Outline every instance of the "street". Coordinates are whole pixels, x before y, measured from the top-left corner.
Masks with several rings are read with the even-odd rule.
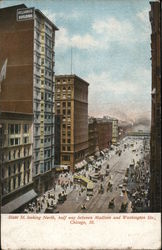
[[[145,160],[145,156],[149,154],[149,140],[145,140],[141,138],[126,137],[116,146],[112,146],[110,150],[102,156],[93,161],[91,164],[89,162],[87,169],[83,169],[74,174],[70,173],[60,173],[58,179],[54,185],[54,189],[47,191],[43,196],[38,198],[36,202],[28,205],[24,212],[29,213],[106,213],[131,212],[144,211],[149,205],[147,200],[149,180],[149,167]],[[87,189],[83,183],[74,181],[76,175],[85,178],[92,183],[93,189],[92,195],[89,195]],[[96,180],[91,178],[96,175]],[[100,168],[96,167],[100,165]]]
[[[79,196],[79,189],[71,192],[68,196],[67,200],[63,204],[58,206],[59,212],[64,213],[78,213],[83,212],[92,213],[119,212],[122,202],[128,202],[128,207],[127,212],[131,212],[131,203],[127,196],[127,192],[123,193],[119,185],[122,185],[125,174],[127,167],[131,164],[134,158],[135,163],[139,161],[144,155],[140,153],[138,154],[136,153],[141,151],[143,141],[138,139],[134,143],[134,147],[136,148],[136,152],[132,152],[132,147],[127,147],[124,151],[124,144],[121,144],[119,147],[122,151],[121,155],[115,154],[115,150],[111,151],[109,160],[104,160],[102,164],[102,170],[106,169],[108,163],[110,167],[110,176],[105,177],[103,182],[99,181],[95,184],[94,191],[94,195],[87,202],[86,197],[86,191]],[[111,190],[107,192],[106,188],[111,175],[113,185]],[[114,208],[108,208],[109,201],[113,198],[115,204]],[[102,182],[104,189],[104,194],[99,194],[98,191]],[[83,203],[86,204],[86,209],[82,211],[81,207]],[[131,141],[128,139],[124,142],[128,143]]]

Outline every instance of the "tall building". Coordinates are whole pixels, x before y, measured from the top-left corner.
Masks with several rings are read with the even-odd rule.
[[[88,154],[91,155],[95,154],[99,149],[98,142],[98,137],[97,122],[95,118],[91,118],[91,116],[88,120],[88,143],[89,141],[88,150]]]
[[[106,120],[102,118],[97,118],[97,126],[98,138],[98,142],[99,150],[101,151],[110,147],[112,143],[112,122],[108,121],[104,121]]]
[[[151,39],[151,43],[152,65],[152,108],[151,121],[151,154],[150,158],[151,180],[150,192],[151,196],[151,208],[152,212],[160,212],[161,210],[161,172],[161,53],[161,45],[160,41],[161,35],[161,25],[162,19],[161,15],[162,11],[162,6],[160,2],[150,2],[151,6],[150,17],[151,26],[152,30]]]
[[[59,29],[39,10],[34,8],[28,8],[23,4],[6,8],[0,9],[0,51],[1,49],[0,60],[1,78],[4,78],[2,74],[6,68],[5,80],[1,82],[0,105],[0,111],[8,113],[15,113],[30,114],[34,115],[33,128],[33,158],[32,169],[35,186],[37,191],[42,192],[48,189],[50,181],[52,169],[54,166],[54,79],[54,65],[55,61],[54,57],[55,35],[55,31]]]
[[[56,75],[55,88],[55,112],[56,116],[60,116],[60,164],[69,166],[73,172],[75,168],[75,164],[84,159],[88,154],[88,87],[89,83],[79,77],[75,75]]]
[[[110,116],[104,116],[103,119],[107,120],[111,122],[112,122],[112,144],[116,145],[115,144],[117,143],[119,134],[118,127],[118,119],[109,117]]]

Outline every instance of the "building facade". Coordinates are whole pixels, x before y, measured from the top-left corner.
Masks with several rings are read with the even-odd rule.
[[[89,118],[88,121],[88,153],[89,155],[93,155],[99,150],[98,141],[98,137],[97,122],[95,118]]]
[[[75,165],[78,162],[84,159],[85,156],[88,155],[88,87],[88,83],[79,77],[75,75],[57,75],[55,83],[55,112],[56,116],[60,116],[60,164],[70,166],[71,171],[74,171]]]
[[[162,9],[161,2],[150,2],[151,6],[150,17],[151,26],[152,30],[151,39],[151,43],[152,65],[152,93],[151,91],[152,98],[152,102],[151,125],[151,146],[150,144],[151,152],[150,161],[151,179],[150,183],[151,183],[150,187],[151,209],[152,212],[160,212],[161,210],[161,153],[161,45],[160,41],[161,33],[161,17]]]
[[[11,201],[17,197],[22,195],[33,188],[32,173],[32,157],[33,145],[32,141],[33,137],[33,116],[29,115],[10,113],[1,113],[0,122],[2,131],[1,132],[1,163],[0,161],[1,169],[1,179],[2,209],[3,211],[3,205]]]
[[[106,120],[102,118],[98,118],[97,121],[97,125],[98,139],[98,143],[99,149],[100,151],[104,149],[106,149],[110,147],[112,143],[112,122],[108,121],[104,121]]]
[[[4,68],[6,64],[6,79],[1,83],[0,104],[0,111],[7,112],[27,114],[31,114],[34,115],[33,126],[33,176],[36,190],[39,192],[43,192],[48,189],[49,183],[49,178],[51,178],[52,169],[54,168],[54,65],[55,61],[54,57],[55,35],[57,28],[42,12],[34,8],[27,8],[25,4],[4,8],[0,10],[0,46],[1,50],[0,57],[0,68]]]
[[[109,117],[107,116],[102,117],[104,118],[102,119],[107,120],[111,122],[112,122],[112,144],[115,145],[118,141],[119,132],[118,125],[118,119]]]

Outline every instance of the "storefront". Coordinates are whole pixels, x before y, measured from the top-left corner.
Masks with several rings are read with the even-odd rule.
[[[1,208],[1,213],[5,213],[6,214],[11,213],[15,213],[22,212],[27,204],[32,201],[38,196],[36,192],[33,189],[29,191],[15,199],[9,202],[3,206]]]

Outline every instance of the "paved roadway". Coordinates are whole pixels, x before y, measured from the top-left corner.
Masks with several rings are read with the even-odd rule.
[[[106,167],[108,163],[110,167],[110,176],[103,178],[105,180],[101,182],[99,179],[96,184],[95,182],[93,195],[87,202],[86,197],[86,190],[80,196],[79,193],[80,188],[77,184],[77,189],[72,191],[68,196],[66,201],[62,204],[56,205],[60,213],[92,213],[119,212],[122,202],[128,202],[128,207],[127,212],[131,212],[131,202],[128,200],[127,193],[123,194],[122,189],[118,186],[123,183],[123,179],[124,179],[127,167],[132,163],[133,159],[137,162],[143,156],[140,151],[143,145],[143,140],[134,140],[134,148],[130,147],[129,147],[124,150],[124,143],[130,143],[132,140],[127,139],[118,147],[122,149],[121,157],[114,152],[116,151],[111,151],[111,155],[109,160],[104,160],[102,164],[102,169],[103,171]],[[107,192],[107,185],[111,175],[113,186],[112,192],[110,191]],[[108,202],[114,197],[115,207],[112,209],[108,208]],[[98,191],[102,182],[104,189],[104,193],[99,195]],[[81,209],[82,204],[86,204],[86,209],[84,210]],[[137,152],[131,152],[135,148]]]

